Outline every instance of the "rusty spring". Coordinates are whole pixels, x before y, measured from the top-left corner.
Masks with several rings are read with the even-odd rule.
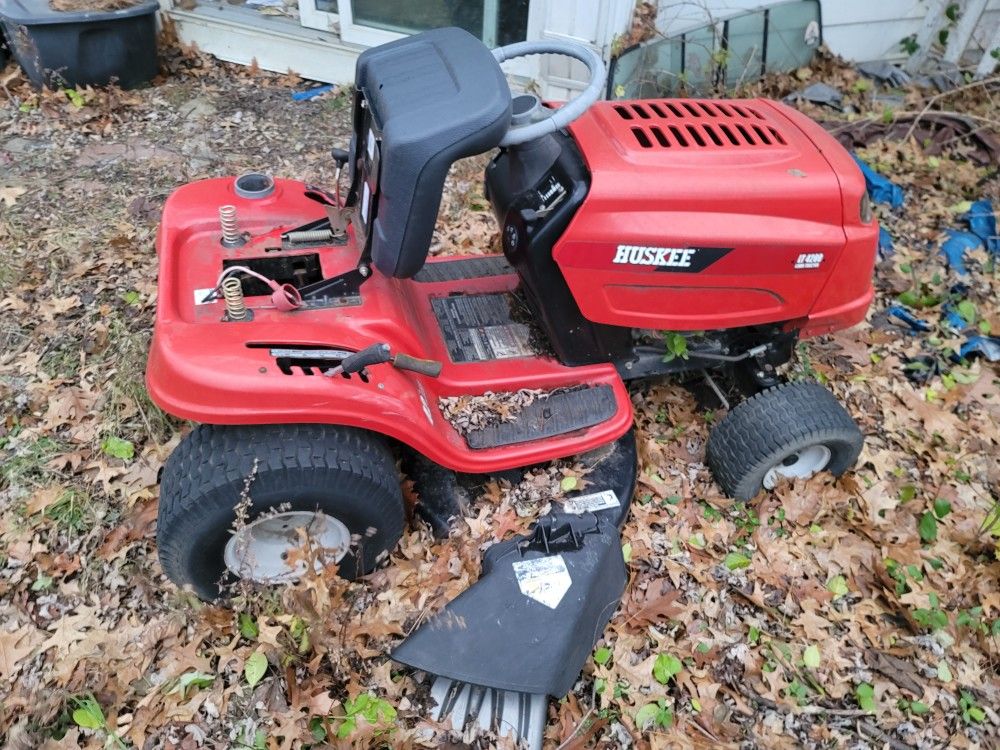
[[[235,206],[229,205],[224,205],[219,207],[219,217],[222,233],[222,241],[224,245],[232,246],[241,244],[242,238],[239,231]]]
[[[222,293],[224,298],[227,319],[235,321],[243,320],[247,317],[248,311],[245,302],[241,281],[237,278],[230,276],[225,279],[222,283]]]

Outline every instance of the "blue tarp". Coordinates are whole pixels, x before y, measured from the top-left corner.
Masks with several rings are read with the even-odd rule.
[[[851,154],[864,175],[868,193],[873,201],[879,203],[887,203],[893,208],[899,208],[904,203],[904,193],[902,189],[880,174],[856,156]]]
[[[973,354],[979,354],[985,357],[988,361],[993,362],[1000,361],[1000,338],[987,336],[975,336],[970,338],[961,347],[958,355],[962,358],[967,358]]]
[[[301,91],[293,91],[291,94],[292,99],[296,101],[305,101],[317,97],[334,89],[336,85],[332,84],[327,84],[308,89]]]
[[[894,305],[889,308],[887,312],[890,318],[894,318],[906,324],[912,331],[919,332],[926,332],[931,330],[930,324],[916,317],[902,305]]]
[[[880,226],[879,230],[878,247],[878,253],[880,257],[884,258],[894,253],[893,239],[885,228]]]
[[[942,314],[946,324],[951,328],[959,332],[964,331],[968,325],[967,321],[958,313],[954,306],[949,303],[944,305],[942,309]]]
[[[982,246],[983,242],[978,236],[970,232],[947,228],[943,231],[948,235],[948,239],[942,244],[940,252],[945,256],[948,267],[960,275],[967,275],[968,272],[964,264],[964,256],[966,252]]]
[[[966,212],[963,216],[973,234],[980,238],[988,251],[993,254],[1000,253],[1000,237],[997,230],[997,220],[991,203],[987,198],[973,202],[967,214]]]

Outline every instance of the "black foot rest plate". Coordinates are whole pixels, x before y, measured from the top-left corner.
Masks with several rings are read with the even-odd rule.
[[[539,398],[522,410],[514,421],[497,424],[466,434],[467,443],[471,449],[486,449],[552,437],[599,424],[611,418],[618,410],[612,386],[600,385],[555,393],[545,398]]]
[[[413,278],[418,282],[445,282],[476,278],[493,277],[514,274],[514,269],[507,262],[503,256],[490,256],[488,257],[474,257],[454,260],[433,262],[426,263],[423,267]]]

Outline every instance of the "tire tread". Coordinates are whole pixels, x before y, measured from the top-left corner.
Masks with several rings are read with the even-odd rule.
[[[747,500],[757,494],[764,474],[789,447],[823,443],[832,448],[833,456],[827,469],[837,477],[854,464],[862,448],[863,437],[856,423],[830,391],[814,382],[794,382],[782,384],[758,393],[737,405],[711,432],[706,449],[707,462],[717,482],[726,493],[739,499]]]
[[[206,520],[233,509],[257,458],[259,476],[266,474],[291,486],[306,479],[317,479],[333,468],[346,474],[337,480],[354,489],[373,505],[374,517],[391,520],[387,533],[393,544],[401,536],[405,517],[395,461],[389,448],[379,436],[357,429],[334,425],[301,424],[242,426],[200,425],[185,437],[167,460],[161,479],[157,539],[159,558],[165,573],[179,585],[193,582],[185,569],[185,556],[192,534]]]

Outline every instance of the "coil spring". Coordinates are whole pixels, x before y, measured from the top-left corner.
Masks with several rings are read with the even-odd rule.
[[[222,281],[222,292],[224,299],[226,310],[226,317],[230,320],[238,321],[246,318],[248,311],[245,302],[241,281],[237,278],[231,276]]]
[[[222,238],[223,244],[230,245],[237,245],[241,243],[241,237],[238,227],[236,210],[235,206],[229,205],[224,205],[219,207],[219,217],[222,233]]]
[[[293,243],[301,243],[324,242],[332,239],[333,233],[328,229],[314,230],[292,232],[288,234],[289,241]]]

